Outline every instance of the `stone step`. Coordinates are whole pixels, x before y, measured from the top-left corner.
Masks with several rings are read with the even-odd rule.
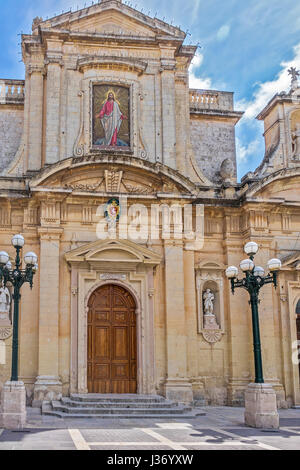
[[[137,403],[135,402],[144,403],[159,403],[168,401],[164,397],[157,395],[156,396],[150,395],[125,394],[95,394],[89,393],[91,394],[71,394],[70,398],[74,401],[85,402],[117,402],[132,403],[130,402]]]
[[[163,408],[173,408],[179,405],[170,401],[160,402],[142,402],[106,401],[99,401],[95,402],[89,401],[90,402],[82,401],[75,401],[72,399],[65,397],[61,398],[61,403],[65,405],[73,408],[74,407],[87,408],[91,407],[100,408],[125,408],[130,409],[131,407],[138,408],[158,409]]]
[[[187,413],[185,412],[181,414],[177,415],[171,414],[144,414],[142,411],[138,414],[131,414],[131,412],[127,414],[108,414],[98,413],[94,414],[82,413],[83,414],[66,413],[59,411],[53,411],[52,406],[49,402],[44,402],[42,407],[42,411],[43,415],[59,417],[59,418],[78,419],[96,418],[101,419],[156,419],[172,419],[170,420],[178,419],[193,419],[199,416],[204,416],[207,414],[205,412],[198,410]]]
[[[77,415],[78,414],[97,414],[97,413],[114,415],[115,414],[119,414],[121,415],[130,413],[133,416],[137,414],[144,414],[142,415],[151,414],[155,415],[158,414],[166,414],[179,415],[186,412],[189,412],[193,409],[188,407],[159,408],[161,409],[149,408],[136,408],[132,407],[128,408],[113,408],[115,407],[106,408],[86,407],[88,408],[76,407],[71,407],[63,405],[60,401],[52,401],[52,407],[53,411],[57,411],[69,414],[69,413]]]

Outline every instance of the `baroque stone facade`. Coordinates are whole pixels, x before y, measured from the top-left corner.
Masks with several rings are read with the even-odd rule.
[[[173,26],[149,17],[117,0],[104,0],[80,11],[66,13],[48,20],[34,19],[32,33],[21,36],[26,81],[0,81],[0,170],[0,246],[13,256],[10,239],[17,231],[24,235],[27,249],[39,255],[39,268],[32,291],[23,286],[20,322],[20,379],[25,383],[28,402],[38,405],[43,401],[75,393],[89,393],[88,378],[96,374],[102,390],[108,390],[107,370],[114,367],[118,387],[126,387],[126,373],[136,376],[136,393],[159,394],[184,402],[242,405],[245,389],[254,376],[250,309],[246,293],[239,291],[233,298],[225,273],[226,266],[240,264],[245,243],[253,239],[260,245],[258,264],[265,265],[271,257],[280,257],[283,263],[278,291],[266,286],[260,305],[261,336],[265,378],[276,390],[278,406],[300,405],[299,368],[292,356],[297,345],[297,305],[300,298],[299,255],[300,208],[298,142],[300,118],[300,89],[294,82],[291,92],[275,96],[259,116],[265,123],[266,154],[261,167],[237,183],[234,126],[243,114],[234,110],[233,93],[189,89],[187,72],[197,47],[183,45],[185,33]],[[148,218],[146,212],[158,204],[178,205],[181,212],[188,203],[194,220],[198,209],[204,211],[204,243],[166,236],[168,228],[161,217]],[[124,123],[115,146],[95,145],[94,132],[104,132],[94,113],[95,86],[104,85],[115,94]],[[125,231],[135,213],[130,210],[136,204],[142,205],[140,224],[143,237],[137,240],[129,237],[104,239],[100,208],[104,205],[108,214],[112,198],[120,200],[121,209],[117,227]],[[121,350],[128,351],[120,301],[126,291],[128,315],[136,315],[133,332],[136,370],[126,371],[126,358],[121,360]],[[99,326],[91,345],[88,333],[91,312],[89,298],[104,285],[120,286],[120,299],[98,299]],[[5,341],[7,362],[0,365],[0,386],[10,378],[11,340],[9,336]],[[204,317],[203,294],[209,289],[213,294],[213,323]],[[106,315],[109,309],[117,326],[111,337],[105,336],[112,323]],[[110,354],[113,348],[120,360],[116,368]],[[101,361],[95,355],[102,348],[107,357]],[[126,195],[128,216],[126,220],[122,199]],[[98,98],[100,112],[105,100]],[[96,370],[88,370],[92,360]],[[124,88],[129,98],[124,101]]]

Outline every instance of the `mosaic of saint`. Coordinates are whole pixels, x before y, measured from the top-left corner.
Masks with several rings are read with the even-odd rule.
[[[130,97],[129,88],[123,86],[101,85],[93,85],[93,146],[109,149],[122,149],[130,147],[130,121],[129,117],[130,109],[130,105],[129,101]]]

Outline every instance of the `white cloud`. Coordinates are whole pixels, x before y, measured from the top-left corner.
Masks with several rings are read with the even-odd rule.
[[[274,95],[283,91],[289,91],[291,82],[291,78],[288,74],[288,68],[293,67],[300,68],[300,43],[294,47],[294,58],[288,62],[282,62],[280,65],[281,69],[274,80],[258,84],[258,88],[253,95],[253,99],[251,101],[241,100],[236,104],[236,108],[245,110],[245,115],[243,116],[247,119],[254,119]]]
[[[196,70],[201,67],[203,60],[203,56],[201,53],[197,52],[191,64],[189,71],[189,87],[195,89],[210,89],[212,86],[211,79],[207,77],[205,78],[196,76]]]
[[[256,153],[259,148],[261,144],[261,138],[258,138],[251,142],[247,145],[243,145],[239,138],[236,138],[236,145],[237,163],[243,163],[248,161],[249,157],[250,157]]]
[[[228,36],[230,32],[230,28],[231,29],[229,25],[226,24],[221,27],[220,28],[217,33],[217,38],[220,42],[221,41],[225,40]]]
[[[197,20],[197,17],[200,5],[201,0],[194,0],[194,5],[192,13],[192,16],[194,20],[193,23]]]

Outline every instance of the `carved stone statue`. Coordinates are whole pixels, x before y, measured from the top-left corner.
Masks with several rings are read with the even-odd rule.
[[[292,133],[292,148],[293,146],[292,154],[295,159],[296,159],[300,158],[300,124],[299,122],[296,126],[296,130],[293,132]]]
[[[2,286],[0,288],[0,319],[2,322],[6,320],[9,321],[9,313],[10,309],[11,299],[10,293],[7,287],[4,287],[2,282]]]
[[[206,289],[206,290],[203,295],[204,311],[204,329],[207,330],[217,330],[220,328],[217,322],[216,316],[214,313],[214,306],[215,296],[211,289]]]
[[[210,289],[208,289],[204,292],[203,296],[204,304],[204,309],[205,315],[214,316],[214,303],[215,297],[213,293],[212,293]]]
[[[293,91],[297,90],[299,86],[298,82],[298,78],[300,75],[299,71],[294,67],[291,67],[288,71],[289,75],[291,75],[291,91]]]

